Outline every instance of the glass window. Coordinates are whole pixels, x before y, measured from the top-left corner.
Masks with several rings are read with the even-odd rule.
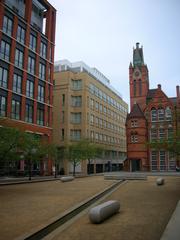
[[[165,137],[165,130],[163,129],[159,129],[159,139],[164,139]]]
[[[138,127],[138,121],[136,120],[132,120],[131,123],[131,127]]]
[[[45,90],[44,86],[38,85],[38,101],[44,102],[44,90]]]
[[[62,94],[62,106],[65,106],[65,94]]]
[[[44,125],[44,110],[39,108],[37,108],[37,124],[40,125]]]
[[[76,107],[81,107],[82,103],[82,96],[71,96],[71,106]]]
[[[80,140],[81,138],[81,130],[73,130],[75,129],[71,130],[70,131],[71,140]]]
[[[176,167],[176,161],[175,154],[171,152],[169,152],[169,170],[171,171],[175,171]]]
[[[26,85],[26,95],[27,97],[34,98],[34,82],[33,82],[29,80],[27,80]]]
[[[135,143],[138,142],[138,135],[136,134],[131,134],[131,143]]]
[[[5,69],[1,67],[0,68],[0,87],[2,87],[7,88],[8,80],[8,71]]]
[[[13,23],[11,19],[6,16],[4,16],[3,21],[3,32],[4,32],[11,36],[12,34]]]
[[[170,108],[171,107],[166,107],[165,114],[165,115],[167,121],[171,121],[172,119],[172,112]]]
[[[36,51],[37,39],[34,35],[30,34],[30,40],[29,45],[30,49],[33,49],[31,50]]]
[[[29,56],[28,59],[28,72],[32,74],[35,74],[35,59]]]
[[[39,78],[43,79],[44,80],[45,80],[46,66],[44,64],[40,63],[39,66]]]
[[[134,96],[136,96],[136,80],[134,80],[133,83]]]
[[[14,74],[13,81],[13,91],[17,93],[21,93],[22,91],[22,77],[20,75]]]
[[[140,78],[139,80],[139,94],[141,97],[142,93],[142,82]]]
[[[157,113],[156,109],[153,108],[151,111],[151,120],[152,122],[157,121]]]
[[[4,59],[5,60],[9,61],[10,57],[10,44],[2,40],[1,43],[0,54],[0,58]]]
[[[77,113],[71,113],[71,123],[76,124],[80,124],[81,122],[81,112]]]
[[[173,128],[169,128],[168,131],[168,139],[172,139],[173,137]]]
[[[160,156],[160,171],[165,171],[166,169],[165,155],[165,151],[161,151],[159,152]]]
[[[158,108],[158,119],[159,121],[163,121],[164,119],[164,109],[160,108],[159,110]]]
[[[47,50],[47,45],[45,43],[41,42],[40,49],[40,55],[44,58],[46,58]]]
[[[24,58],[23,54],[24,56],[23,52],[18,49],[16,49],[15,54],[15,65],[18,67],[23,68],[23,56]]]
[[[0,96],[0,116],[4,117],[5,115],[6,117],[6,106],[7,104],[6,97],[2,96]]]
[[[23,45],[25,42],[25,29],[18,25],[17,34],[17,41],[21,42]]]
[[[152,141],[157,139],[157,130],[155,129],[151,129],[150,134],[150,140]]]
[[[157,156],[157,152],[156,151],[152,151],[151,154],[151,167],[152,171],[157,171],[158,169],[157,165],[158,161]]]
[[[33,123],[33,106],[28,104],[26,104],[26,110],[25,117],[25,121],[28,122]]]
[[[82,80],[81,79],[79,80],[72,80],[72,89],[75,90],[81,90],[82,88]]]
[[[15,119],[19,120],[20,118],[20,111],[21,105],[20,101],[16,100],[13,99],[12,101],[11,116],[14,120]]]

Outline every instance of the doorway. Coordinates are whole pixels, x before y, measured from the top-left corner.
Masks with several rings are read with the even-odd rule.
[[[131,170],[132,172],[136,171],[140,171],[140,159],[134,159],[132,160],[131,161]]]

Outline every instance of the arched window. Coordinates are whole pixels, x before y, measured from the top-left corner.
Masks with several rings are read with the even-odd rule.
[[[142,82],[140,78],[139,80],[139,94],[141,97],[142,93]]]
[[[136,96],[136,80],[134,80],[133,85],[134,96]]]
[[[166,107],[165,112],[165,116],[167,121],[173,120],[172,119],[172,112],[170,108],[171,107]]]
[[[152,122],[157,121],[157,112],[155,108],[152,108],[151,111],[151,120]]]
[[[164,119],[164,109],[163,108],[159,108],[158,111],[158,119],[159,121],[163,121]]]
[[[138,142],[138,136],[137,132],[131,132],[131,143],[135,143]]]

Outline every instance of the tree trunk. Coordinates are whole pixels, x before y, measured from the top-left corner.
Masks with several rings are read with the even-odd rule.
[[[75,174],[76,162],[74,160],[73,165],[73,176],[75,176]]]

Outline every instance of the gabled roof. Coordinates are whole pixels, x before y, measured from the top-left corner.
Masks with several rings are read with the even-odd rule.
[[[145,117],[144,114],[138,104],[136,104],[138,103],[134,104],[132,109],[130,113],[128,114],[127,118],[137,118],[135,117],[139,118],[142,117],[140,118],[144,117],[143,118]]]
[[[153,98],[154,97],[157,90],[157,88],[155,89],[149,89],[147,94],[147,98]]]

